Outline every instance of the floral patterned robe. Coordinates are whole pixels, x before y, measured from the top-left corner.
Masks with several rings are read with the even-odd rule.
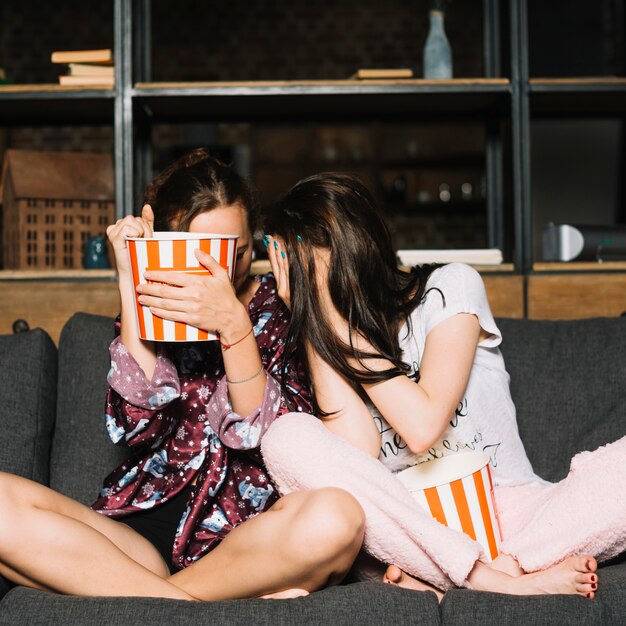
[[[277,417],[289,411],[312,411],[311,397],[302,365],[293,354],[285,354],[284,348],[290,313],[278,296],[273,275],[256,277],[261,283],[249,305],[249,313],[267,376],[262,404],[251,415],[241,416],[234,412],[230,404],[219,342],[161,343],[153,379],[148,381],[140,367],[117,337],[111,344],[111,369],[107,377],[110,386],[106,401],[106,426],[113,443],[132,448],[134,455],[108,476],[93,509],[108,516],[117,517],[156,506],[170,499],[194,480],[186,509],[178,525],[171,563],[180,568],[187,566],[212,549],[237,525],[267,509],[276,501],[278,495],[262,463],[259,447],[263,434]],[[285,392],[280,385],[284,362],[286,366]]]

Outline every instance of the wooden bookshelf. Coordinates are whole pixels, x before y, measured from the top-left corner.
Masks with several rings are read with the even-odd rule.
[[[6,94],[30,94],[53,93],[81,92],[90,91],[103,91],[114,92],[110,85],[90,85],[86,86],[64,85],[53,83],[51,84],[0,84],[0,98]]]
[[[621,261],[617,262],[539,262],[533,264],[533,272],[565,272],[569,273],[576,272],[603,272],[626,271],[626,261]]]
[[[626,86],[626,77],[589,77],[567,78],[530,78],[528,82],[532,86],[581,86],[585,87],[604,86]]]
[[[538,274],[527,276],[527,316],[532,319],[575,319],[595,317],[610,317],[619,316],[626,312],[626,273],[575,273],[564,272],[555,274]]]
[[[112,269],[94,269],[90,270],[82,269],[77,269],[73,270],[0,270],[0,281],[29,281],[52,280],[116,280],[116,272]]]
[[[296,80],[274,81],[209,81],[179,82],[137,82],[134,86],[136,90],[172,89],[186,89],[251,88],[255,89],[266,88],[291,88],[301,86],[311,87],[366,86],[394,86],[417,87],[439,87],[443,88],[466,87],[507,87],[511,84],[507,78],[489,78],[423,79],[397,79],[354,79],[332,80]]]

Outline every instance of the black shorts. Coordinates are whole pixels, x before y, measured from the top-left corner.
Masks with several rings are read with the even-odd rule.
[[[172,564],[172,553],[175,536],[178,525],[186,507],[191,486],[189,485],[170,500],[154,508],[143,511],[134,512],[117,520],[129,526],[152,543],[162,556],[173,574],[180,569]]]

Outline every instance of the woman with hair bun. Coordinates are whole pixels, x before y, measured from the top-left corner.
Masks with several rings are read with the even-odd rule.
[[[116,323],[117,335],[110,347],[112,365],[105,411],[107,429],[114,443],[131,449],[131,457],[106,478],[97,501],[90,508],[41,485],[14,475],[0,473],[0,574],[15,583],[65,594],[163,597],[193,600],[219,600],[249,597],[293,597],[340,581],[351,566],[362,542],[364,521],[361,507],[347,492],[330,487],[279,498],[258,452],[261,440],[271,423],[286,412],[313,410],[298,351],[285,348],[290,313],[278,296],[273,275],[250,276],[256,206],[249,186],[233,169],[198,149],[173,163],[148,186],[141,217],[125,216],[106,230],[117,261],[122,312]],[[152,272],[149,284],[138,287],[139,301],[164,319],[185,322],[220,335],[220,342],[158,343],[140,340],[134,314],[134,296],[126,248],[126,237],[151,237],[155,229],[239,235],[236,267],[233,282],[215,259],[197,249],[197,260],[212,273],[208,276]]]

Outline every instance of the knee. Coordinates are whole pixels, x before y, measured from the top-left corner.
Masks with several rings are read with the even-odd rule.
[[[8,510],[14,502],[17,494],[15,487],[15,483],[18,478],[14,475],[6,472],[0,471],[0,510],[3,511]]]
[[[10,542],[11,532],[9,526],[14,515],[12,515],[18,503],[18,498],[19,490],[15,489],[16,476],[5,472],[0,472],[0,543],[5,544],[5,540]]]
[[[290,535],[294,545],[304,560],[309,560],[312,567],[326,564],[333,566],[338,561],[351,560],[355,558],[362,544],[365,527],[365,514],[357,500],[345,490],[331,487],[302,493],[307,495],[299,510],[295,511],[294,520]]]

